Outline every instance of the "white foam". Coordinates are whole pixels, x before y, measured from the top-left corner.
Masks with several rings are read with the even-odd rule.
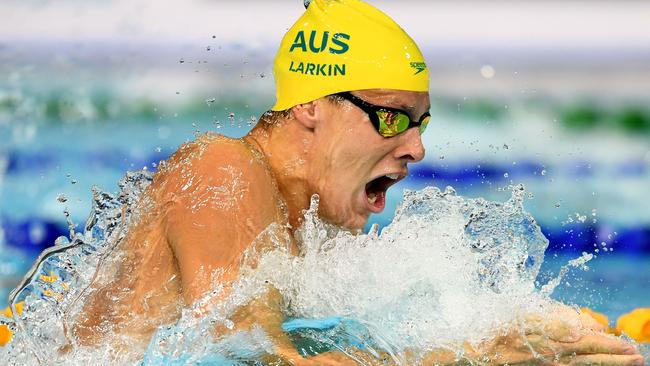
[[[463,341],[476,342],[493,337],[494,331],[522,314],[538,312],[552,301],[534,285],[548,243],[533,219],[523,209],[523,187],[514,186],[511,199],[503,203],[460,197],[451,189],[443,191],[431,187],[406,193],[392,223],[379,234],[375,228],[367,234],[357,234],[342,230],[318,219],[318,198],[314,197],[303,224],[295,236],[302,250],[300,257],[290,256],[287,245],[289,239],[277,225],[272,225],[261,234],[242,259],[242,275],[227,298],[213,306],[205,317],[196,318],[196,310],[211,301],[197,304],[197,309],[186,309],[178,323],[160,328],[150,343],[145,358],[145,364],[185,364],[202,360],[259,360],[259,356],[273,351],[273,341],[257,326],[249,332],[233,332],[213,337],[215,325],[234,330],[231,316],[236,309],[263,295],[269,283],[277,288],[286,300],[286,316],[316,319],[334,316],[352,320],[364,329],[343,329],[343,333],[367,340],[368,350],[388,351],[398,364],[404,364],[402,354],[406,349],[424,351],[439,347],[459,349]],[[27,295],[28,309],[21,319],[23,331],[19,331],[12,345],[0,350],[10,364],[34,363],[34,357],[50,360],[52,364],[77,364],[100,363],[137,364],[143,357],[136,352],[118,352],[104,345],[97,349],[78,348],[63,356],[56,351],[63,343],[60,314],[53,305],[63,306],[69,300],[65,298],[55,304]],[[336,345],[340,333],[320,333],[318,340]],[[88,280],[78,271],[70,271],[69,276],[81,276],[80,284]],[[213,297],[221,294],[221,284],[215,283]],[[77,262],[71,264],[90,270],[90,261],[83,265]],[[108,221],[111,215],[99,215]]]

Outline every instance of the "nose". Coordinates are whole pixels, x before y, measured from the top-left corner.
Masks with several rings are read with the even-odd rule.
[[[395,157],[398,159],[403,159],[408,161],[406,162],[419,162],[425,157],[425,151],[418,128],[411,128],[397,137],[399,144],[395,150]]]

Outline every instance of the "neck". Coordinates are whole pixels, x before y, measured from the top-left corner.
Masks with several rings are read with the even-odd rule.
[[[309,145],[310,135],[297,123],[292,123],[292,120],[280,119],[269,126],[260,125],[267,122],[260,121],[256,127],[243,139],[252,145],[260,151],[266,159],[276,180],[280,192],[286,204],[292,233],[302,223],[303,210],[309,208],[312,191],[309,187],[307,179]]]

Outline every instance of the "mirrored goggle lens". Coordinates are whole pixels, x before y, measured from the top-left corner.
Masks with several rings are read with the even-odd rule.
[[[382,136],[387,137],[392,137],[397,135],[407,130],[409,125],[410,120],[409,116],[405,115],[405,114],[387,111],[379,111],[375,113],[378,115],[379,125],[379,132]]]
[[[420,134],[423,134],[427,127],[430,120],[431,116],[426,116],[422,121],[419,127],[419,130]]]

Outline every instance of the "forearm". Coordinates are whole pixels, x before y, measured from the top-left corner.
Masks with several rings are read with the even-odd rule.
[[[424,354],[410,351],[406,351],[399,355],[399,360],[394,360],[392,356],[386,352],[373,353],[358,348],[349,350],[349,354],[336,350],[309,357],[303,357],[296,349],[289,336],[282,329],[282,325],[285,320],[282,310],[282,297],[277,289],[270,287],[264,296],[250,302],[247,306],[241,308],[229,318],[235,325],[236,330],[249,331],[256,325],[262,327],[275,346],[274,353],[263,356],[263,363],[271,365],[300,365],[309,366],[324,365],[355,366],[360,364],[356,360],[360,360],[363,365],[377,365],[386,366],[403,364],[428,366],[439,365],[469,365],[476,364],[470,361],[476,357],[476,352],[469,346],[465,347],[465,357],[458,357],[456,353],[446,349],[437,349]],[[227,330],[222,328],[216,331],[221,334]]]
[[[275,346],[273,354],[262,355],[263,364],[276,365],[315,366],[321,365],[334,366],[358,366],[356,362],[344,353],[333,351],[310,357],[303,357],[296,349],[288,335],[282,329],[282,323],[286,320],[282,311],[282,296],[277,289],[270,287],[265,295],[252,301],[247,305],[237,310],[229,319],[235,324],[235,330],[248,331],[255,326],[262,327]],[[226,330],[222,328],[215,331],[220,335]],[[377,365],[388,365],[377,360]],[[367,355],[364,359],[369,359],[373,356]],[[373,363],[365,363],[372,365]]]

